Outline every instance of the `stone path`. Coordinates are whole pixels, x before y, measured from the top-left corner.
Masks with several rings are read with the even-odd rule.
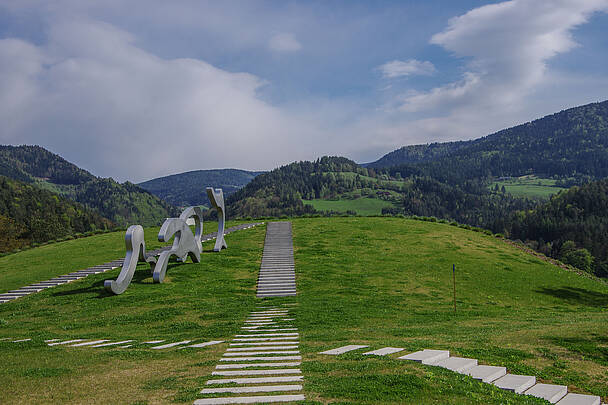
[[[85,349],[94,348],[117,348],[136,347],[157,350],[176,348],[178,349],[191,348],[201,348],[222,343],[222,340],[215,340],[192,344],[195,340],[186,340],[174,342],[170,342],[159,345],[161,343],[165,342],[165,340],[157,340],[138,342],[132,339],[117,341],[113,341],[110,339],[70,339],[66,340],[60,339],[48,339],[43,341],[50,347],[56,346],[81,348]],[[0,340],[9,343],[27,342],[38,343],[30,338],[13,340],[10,338],[4,338]]]
[[[58,276],[49,280],[39,282],[0,294],[0,304],[5,303],[24,296],[32,294],[45,289],[71,282],[84,278],[92,274],[96,274],[106,272],[122,266],[124,259],[118,259],[113,261],[105,263],[101,265],[93,266],[86,269],[80,270],[64,275]],[[231,227],[225,230],[225,234],[240,230],[248,229],[263,223],[254,223],[252,224],[243,224]],[[201,240],[204,242],[217,238],[217,232],[213,232],[202,236]],[[153,255],[158,255],[165,250],[170,249],[170,245],[150,252],[149,253]]]
[[[293,255],[292,227],[290,222],[268,222],[261,266],[257,283],[257,298],[285,296],[296,296],[295,267]]]
[[[194,401],[194,405],[235,404],[289,402],[305,400],[305,395],[297,393],[303,390],[301,384],[303,377],[300,369],[301,359],[299,349],[299,335],[296,328],[288,322],[295,320],[289,314],[289,308],[285,305],[281,307],[267,307],[251,312],[243,327],[245,332],[235,335],[212,375],[206,383],[207,387],[199,393],[208,397]],[[277,332],[277,330],[289,330],[294,332]],[[252,325],[261,329],[251,330]],[[242,394],[263,394],[261,395],[240,395]]]
[[[445,368],[461,374],[469,375],[473,378],[486,383],[490,383],[502,389],[512,391],[518,394],[535,396],[546,400],[553,404],[562,405],[600,405],[601,400],[599,396],[569,393],[566,386],[549,384],[536,383],[536,377],[531,376],[508,374],[505,367],[478,365],[478,360],[458,357],[451,357],[448,350],[434,350],[426,349],[399,357],[397,359],[415,361],[427,365],[431,365]],[[318,353],[329,355],[337,355],[367,347],[363,345],[349,345]],[[404,350],[399,348],[386,347],[362,354],[367,355],[387,355]]]

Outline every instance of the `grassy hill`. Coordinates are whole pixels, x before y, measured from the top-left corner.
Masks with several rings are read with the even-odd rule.
[[[444,224],[396,218],[315,218],[293,220],[298,297],[265,300],[277,304],[293,301],[303,354],[304,389],[309,403],[376,404],[544,404],[541,400],[519,396],[446,370],[398,360],[396,355],[380,358],[349,354],[337,357],[318,355],[319,351],[348,344],[403,347],[410,351],[426,348],[448,349],[455,355],[476,357],[481,363],[506,366],[510,372],[536,375],[540,381],[568,385],[571,391],[599,395],[608,400],[608,356],[605,326],[608,321],[608,286],[602,282],[555,267],[493,237]],[[137,345],[124,349],[93,349],[47,346],[41,341],[54,338],[147,339],[227,339],[239,331],[248,312],[261,300],[255,299],[255,284],[260,263],[265,230],[261,227],[229,234],[227,251],[203,254],[201,264],[170,265],[165,284],[152,284],[149,272],[141,265],[130,288],[121,296],[106,295],[102,280],[117,276],[117,271],[95,276],[0,305],[0,338],[33,338],[32,342],[0,342],[3,365],[0,372],[4,403],[168,403],[192,403],[213,370],[226,344],[200,349],[152,351]],[[0,284],[32,271],[37,254],[46,264],[35,264],[38,279],[47,278],[78,264],[61,265],[68,255],[85,248],[79,239],[0,258]],[[82,265],[115,259],[124,235],[117,233],[87,237],[86,249],[98,256],[81,255]],[[457,313],[452,306],[452,264],[456,264]]]
[[[202,205],[209,206],[209,201],[206,194],[206,187],[222,188],[225,196],[230,195],[247,184],[255,177],[264,172],[254,172],[236,169],[215,169],[213,170],[199,170],[166,176],[146,181],[138,184],[138,186],[144,189],[175,206],[182,207],[194,205]]]

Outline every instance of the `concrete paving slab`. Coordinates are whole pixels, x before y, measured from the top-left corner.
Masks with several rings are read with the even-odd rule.
[[[202,343],[201,343],[185,346],[188,348],[200,348],[218,344],[225,342],[223,341],[210,341]]]
[[[223,362],[234,361],[272,361],[272,362],[276,361],[297,360],[301,360],[301,355],[295,356],[267,356],[245,357],[222,358],[219,360]]]
[[[150,347],[152,348],[150,349],[154,349],[156,350],[170,348],[177,346],[183,345],[192,342],[192,340],[185,340],[183,341],[175,342],[163,345]]]
[[[216,371],[212,372],[212,375],[217,376],[237,376],[260,375],[268,375],[291,374],[302,374],[301,369],[266,369],[264,370],[243,370],[221,371]]]
[[[298,345],[300,343],[297,341],[278,341],[276,342],[260,342],[238,343],[230,343],[229,346],[277,346],[281,345],[290,344]]]
[[[216,369],[240,369],[256,367],[290,367],[299,366],[302,362],[273,362],[271,363],[253,363],[231,364],[221,364],[216,366]]]
[[[272,341],[283,340],[287,340],[294,339],[291,337],[263,337],[265,338],[259,337],[261,338],[235,338],[232,340],[237,342],[256,341]]]
[[[318,354],[333,355],[338,355],[351,351],[357,350],[359,349],[368,347],[368,345],[349,345],[321,352]]]
[[[294,391],[298,391],[302,390],[302,385],[271,385],[269,386],[258,386],[238,387],[216,388],[206,388],[199,392],[202,394],[227,393],[244,393],[267,392],[275,392]]]
[[[70,345],[70,347],[74,347],[89,346],[107,342],[111,340],[108,339],[104,339],[106,340],[100,340],[78,343]]]
[[[194,402],[194,405],[214,405],[237,404],[262,403],[290,402],[297,401],[301,401],[305,400],[305,395],[275,395],[273,396],[263,396],[241,397],[227,397],[217,398],[199,399]]]
[[[258,351],[246,352],[248,351],[242,352],[228,352],[224,353],[225,358],[226,357],[235,356],[254,356],[263,355],[261,356],[272,354],[299,354],[299,350],[273,350],[271,351]]]
[[[526,395],[530,395],[547,400],[551,403],[557,403],[561,399],[567,394],[567,387],[562,385],[542,384],[537,384],[532,387],[523,393]]]
[[[65,341],[58,342],[48,343],[48,346],[63,345],[72,343],[81,342],[85,340],[86,339],[74,339]]]
[[[556,405],[600,405],[601,399],[599,396],[587,395],[581,394],[569,393],[561,399]]]
[[[155,344],[164,342],[166,340],[153,340],[149,341],[141,342],[144,344]]]
[[[265,333],[245,334],[238,334],[234,336],[237,337],[241,338],[246,337],[260,337],[265,336],[263,337],[269,336],[267,337],[274,336],[297,336],[300,334],[296,332],[287,332],[285,333]]]
[[[505,375],[506,375],[506,368],[502,367],[483,365],[478,365],[465,370],[464,374],[468,375],[476,379],[486,383],[489,383]]]
[[[259,346],[247,347],[229,348],[228,347],[227,352],[232,352],[253,351],[276,350],[284,350],[297,349],[299,345],[289,345],[285,346]]]
[[[400,351],[405,350],[402,348],[386,347],[384,348],[378,349],[376,350],[363,353],[363,355],[373,355],[382,356],[399,352]]]
[[[279,376],[277,377],[262,377],[240,378],[235,378],[221,379],[209,380],[205,383],[208,385],[221,384],[237,383],[235,384],[257,384],[268,383],[291,382],[302,381],[304,376]]]
[[[424,350],[408,354],[404,356],[398,357],[398,359],[406,360],[410,360],[420,362],[427,365],[432,365],[436,363],[449,357],[449,351],[445,350],[438,350],[426,349]]]
[[[12,341],[12,343],[16,343],[29,341],[33,340],[31,338],[27,338],[25,339],[21,339]]]
[[[494,381],[493,384],[499,388],[517,393],[518,394],[522,394],[522,393],[536,384],[536,376],[531,376],[507,374],[506,375]]]
[[[121,345],[127,343],[133,342],[133,340],[124,340],[126,341],[122,341],[106,343],[90,346],[94,348],[101,347],[114,346]]]
[[[436,366],[442,367],[462,374],[466,370],[474,366],[477,366],[478,362],[476,359],[463,358],[459,357],[450,357],[440,361],[434,364]]]

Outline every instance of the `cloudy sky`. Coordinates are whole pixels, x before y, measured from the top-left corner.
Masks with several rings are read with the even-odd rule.
[[[38,144],[101,176],[137,182],[164,175],[190,170],[217,168],[269,169],[296,160],[309,160],[325,155],[343,155],[361,163],[371,161],[396,148],[410,144],[475,138],[573,106],[608,99],[608,0],[418,1],[164,1],[0,0],[0,144]]]

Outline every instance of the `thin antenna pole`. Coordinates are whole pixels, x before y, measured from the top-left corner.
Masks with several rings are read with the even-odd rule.
[[[453,264],[453,286],[454,292],[453,297],[454,313],[456,313],[456,288],[455,271],[455,264]]]

